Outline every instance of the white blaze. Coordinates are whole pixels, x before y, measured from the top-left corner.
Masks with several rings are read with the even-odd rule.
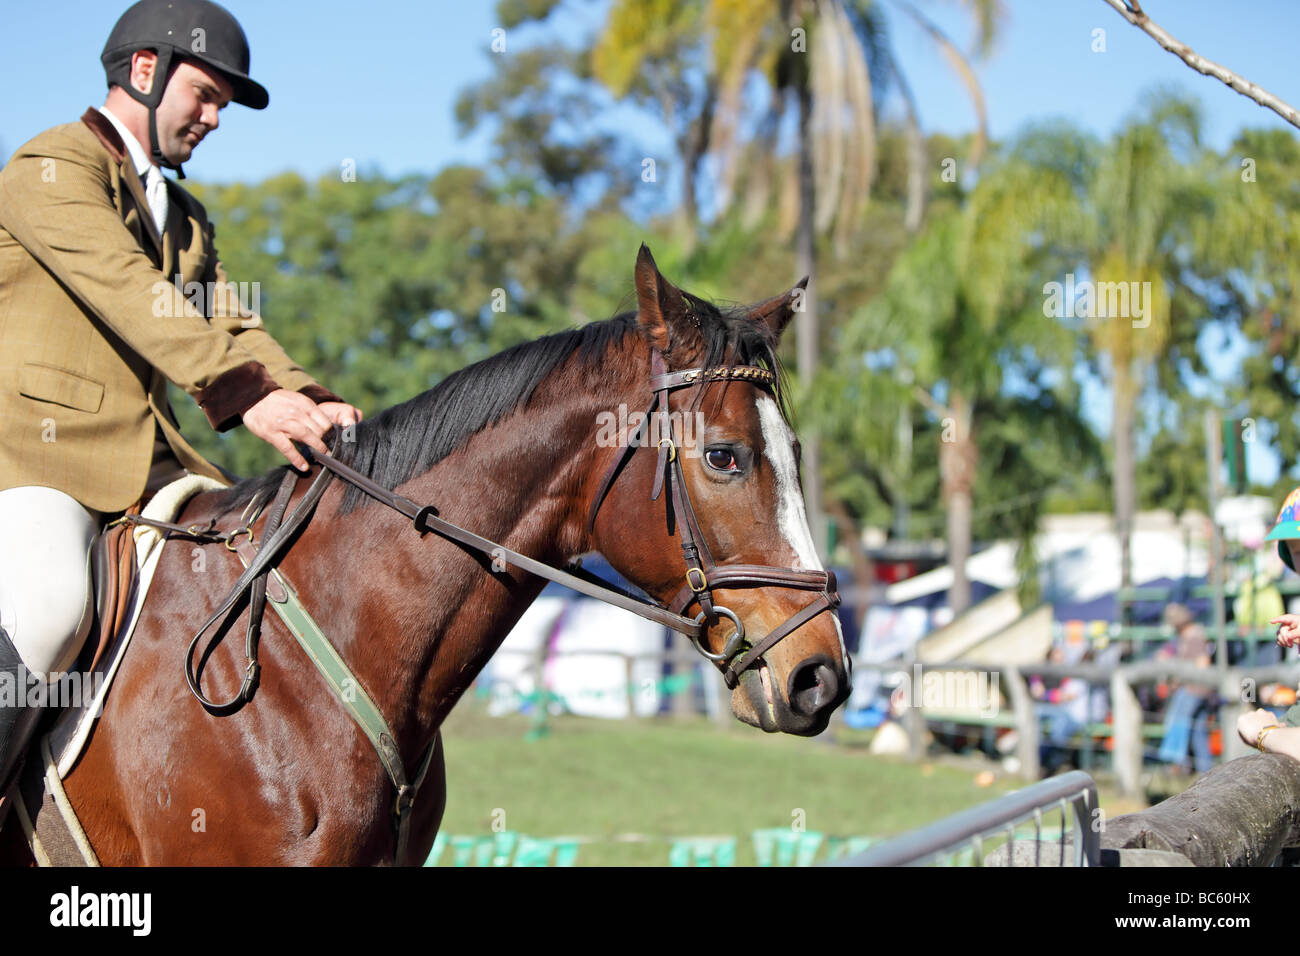
[[[764,442],[764,453],[773,471],[777,495],[778,528],[796,556],[796,568],[804,570],[824,570],[816,551],[808,525],[793,448],[794,435],[782,416],[776,402],[766,394],[757,398],[757,405]],[[848,658],[838,614],[831,611],[840,643],[841,659],[847,665]]]
[[[764,442],[764,453],[773,471],[776,486],[778,527],[798,559],[796,567],[806,570],[823,570],[811,537],[799,483],[793,447],[793,433],[783,418],[775,401],[767,395],[762,395],[756,400]]]

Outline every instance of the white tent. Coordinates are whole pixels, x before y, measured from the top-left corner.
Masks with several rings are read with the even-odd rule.
[[[569,712],[586,716],[622,718],[634,713],[645,716],[658,712],[661,700],[661,660],[666,632],[662,626],[602,602],[575,596],[541,596],[530,606],[479,677],[480,686],[489,688],[492,713],[516,712],[527,700],[538,705],[538,662],[542,662],[541,686],[561,699]],[[632,661],[629,682],[628,655],[636,655]]]

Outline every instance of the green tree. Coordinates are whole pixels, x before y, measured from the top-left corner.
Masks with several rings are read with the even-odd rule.
[[[1216,316],[1228,328],[1237,328],[1249,344],[1238,380],[1223,397],[1227,407],[1253,420],[1256,439],[1271,443],[1283,459],[1282,475],[1272,492],[1280,496],[1294,486],[1293,468],[1300,459],[1300,364],[1300,312],[1295,303],[1300,291],[1300,199],[1295,170],[1300,167],[1300,142],[1290,130],[1247,130],[1238,135],[1216,164],[1216,213],[1199,240],[1204,253],[1214,264],[1213,273],[1219,277]]]
[[[773,180],[788,184],[781,203],[793,228],[798,272],[818,278],[817,235],[832,235],[835,249],[843,256],[861,224],[876,167],[876,107],[886,77],[897,81],[908,110],[908,145],[911,162],[906,223],[912,230],[920,226],[924,159],[913,99],[887,45],[887,22],[879,5],[859,0],[770,0],[615,0],[592,57],[593,71],[619,97],[634,96],[657,102],[670,126],[679,115],[678,104],[688,104],[677,140],[683,170],[684,221],[694,238],[706,154],[715,156],[718,174],[711,183],[715,208],[724,213],[733,199],[741,160],[755,170],[748,180],[750,209],[762,209]],[[804,295],[796,324],[797,369],[806,390],[820,365],[819,281]],[[821,443],[815,427],[804,435],[804,486],[818,548],[824,552]],[[980,127],[977,143],[985,141],[983,99],[965,57],[914,5],[902,2],[899,7],[920,22],[955,64],[976,101]],[[766,87],[766,112],[748,144],[742,138],[750,87],[755,79]],[[987,50],[1001,14],[996,0],[971,0],[983,50]],[[777,145],[783,118],[792,114],[795,122],[793,158],[782,163]],[[699,91],[687,81],[683,70],[697,66],[704,76]]]
[[[1011,149],[1008,158],[993,165],[962,205],[933,216],[925,230],[897,261],[881,298],[852,318],[843,333],[836,372],[822,390],[858,386],[854,397],[874,391],[920,402],[937,423],[937,465],[950,564],[955,574],[949,602],[958,613],[968,605],[970,594],[964,565],[971,552],[975,491],[986,419],[992,432],[1005,433],[1008,426],[993,426],[991,421],[1011,412],[1034,410],[1039,425],[1050,421],[1060,434],[1081,434],[1065,377],[1055,388],[1045,386],[1048,370],[1067,368],[1073,349],[1068,329],[1043,314],[1042,283],[1058,267],[1060,250],[1047,237],[1068,234],[1076,192],[1070,178],[1055,167],[1034,165]],[[886,463],[893,457],[878,443],[858,447],[880,456],[875,469],[896,499],[914,479],[908,469],[888,476]],[[1035,482],[1032,515],[1045,493],[1053,469],[1036,465],[1043,481]],[[827,405],[828,431],[849,410]],[[1035,397],[1014,399],[1007,390],[1018,387]],[[868,429],[877,436],[889,434],[883,421]],[[1016,477],[1009,473],[1000,483],[1006,489]],[[892,378],[887,386],[875,380],[884,373]],[[1002,456],[1010,456],[1006,439],[1001,440]],[[1071,422],[1069,429],[1060,430],[1061,419]],[[1017,463],[1036,464],[1015,456]]]

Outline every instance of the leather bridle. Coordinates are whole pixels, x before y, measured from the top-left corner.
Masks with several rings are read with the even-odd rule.
[[[636,433],[608,468],[591,506],[586,528],[591,534],[601,504],[631,454],[644,442],[643,436],[658,415],[658,461],[650,500],[658,500],[666,480],[670,488],[669,517],[679,535],[686,567],[685,583],[666,609],[678,615],[697,603],[701,610],[693,622],[698,625],[722,615],[736,627],[721,653],[712,653],[700,643],[700,634],[687,634],[699,652],[718,666],[729,689],[734,689],[742,673],[780,641],[824,611],[840,606],[834,572],[745,564],[719,565],[712,557],[692,505],[669,413],[669,392],[685,388],[703,388],[712,382],[726,381],[744,383],[775,392],[776,376],[772,371],[757,366],[721,366],[668,372],[661,352],[656,347],[651,355],[651,389],[654,395]],[[820,592],[814,600],[753,646],[746,647],[744,624],[732,610],[714,601],[714,588],[775,586]]]

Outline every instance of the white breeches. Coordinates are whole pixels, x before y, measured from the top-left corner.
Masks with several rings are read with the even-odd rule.
[[[102,524],[102,514],[88,509],[66,494],[47,487],[27,486],[0,491],[0,611],[0,625],[5,629],[28,670],[42,676],[67,670],[74,662],[89,631],[93,616],[93,600],[89,561],[90,547]]]

